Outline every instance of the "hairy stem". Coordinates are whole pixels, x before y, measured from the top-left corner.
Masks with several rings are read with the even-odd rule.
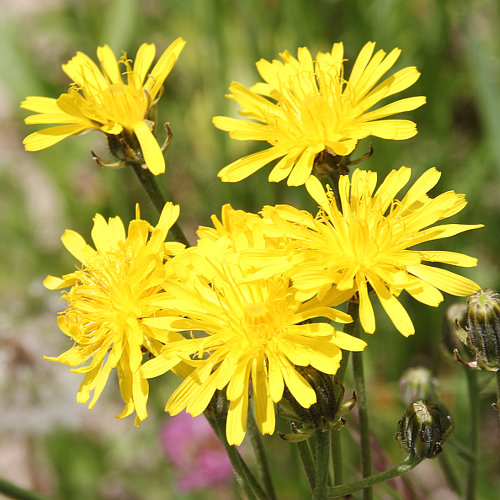
[[[315,474],[316,476],[315,466],[312,458],[311,451],[309,446],[308,441],[301,441],[297,443],[299,455],[303,464],[306,474],[311,490],[314,490],[315,486]]]
[[[270,500],[266,493],[253,474],[239,453],[235,446],[229,444],[226,438],[225,430],[224,426],[218,418],[212,418],[205,413],[206,418],[212,427],[223,446],[229,458],[235,474],[238,483],[244,492],[248,500]]]
[[[315,461],[316,468],[315,479],[315,485],[312,500],[325,500],[327,497],[328,473],[329,469],[330,447],[330,433],[327,431],[315,430],[315,437],[316,446]]]
[[[257,461],[257,465],[260,477],[262,481],[267,494],[270,500],[276,500],[276,495],[271,476],[266,452],[263,441],[262,435],[259,430],[252,411],[250,410],[248,414],[247,432],[248,432]]]
[[[328,489],[327,499],[332,499],[342,497],[363,489],[365,490],[370,487],[378,483],[384,482],[404,474],[420,463],[424,459],[408,456],[403,462],[386,471],[369,476],[359,481],[334,487]]]

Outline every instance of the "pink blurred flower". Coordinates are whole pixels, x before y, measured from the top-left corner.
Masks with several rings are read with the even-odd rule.
[[[193,417],[184,411],[174,417],[170,417],[164,425],[161,436],[163,448],[167,459],[180,473],[177,483],[178,488],[184,492],[194,491],[207,487],[221,486],[227,484],[233,476],[232,467],[223,447],[218,440],[214,432],[204,416]]]

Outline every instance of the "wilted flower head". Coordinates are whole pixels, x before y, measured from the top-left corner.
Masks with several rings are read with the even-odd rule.
[[[412,248],[422,243],[452,236],[467,230],[482,227],[482,225],[434,224],[457,213],[466,206],[465,197],[450,190],[432,199],[425,194],[435,186],[441,174],[432,167],[418,179],[400,201],[394,197],[410,181],[411,169],[403,167],[391,172],[375,192],[377,173],[355,169],[350,180],[348,176],[341,176],[339,184],[340,202],[338,207],[332,190],[323,188],[317,177],[310,177],[306,184],[307,190],[321,208],[317,217],[289,206],[265,207],[262,214],[273,221],[275,225],[295,243],[282,259],[282,269],[286,269],[296,288],[303,292],[302,299],[318,294],[317,301],[323,303],[348,299],[356,293],[359,297],[360,321],[365,331],[372,334],[375,330],[375,317],[369,294],[374,292],[397,329],[405,336],[415,333],[412,321],[397,297],[404,289],[417,300],[427,305],[436,306],[444,299],[439,289],[454,295],[465,296],[480,288],[473,281],[443,269],[422,263],[426,261],[468,267],[477,265],[477,259],[456,252],[419,250]]]
[[[184,40],[178,38],[168,47],[150,72],[150,67],[154,59],[156,50],[154,44],[142,44],[137,53],[134,65],[124,54],[118,61],[108,44],[97,48],[97,53],[101,69],[84,53],[79,52],[67,63],[62,66],[63,70],[73,81],[68,92],[63,94],[58,99],[30,96],[21,103],[21,107],[37,113],[26,118],[26,124],[63,124],[33,133],[24,139],[25,148],[31,152],[47,148],[69,136],[76,135],[89,130],[96,129],[113,136],[121,135],[126,143],[139,142],[144,162],[152,173],[156,175],[165,171],[165,164],[163,154],[152,132],[153,124],[149,112],[161,95],[163,83],[170,72],[185,44]],[[122,77],[122,67],[126,76],[126,83]]]
[[[282,158],[269,174],[269,181],[278,182],[288,177],[288,185],[302,185],[311,174],[315,159],[319,153],[325,151],[333,155],[348,156],[354,149],[358,141],[370,135],[393,140],[407,139],[418,133],[413,121],[397,119],[382,119],[389,116],[417,108],[425,103],[425,97],[412,97],[399,100],[370,111],[381,100],[407,89],[418,79],[420,74],[415,67],[407,67],[378,83],[395,63],[402,51],[396,48],[387,54],[381,49],[374,54],[375,43],[369,42],[363,47],[356,60],[348,80],[344,76],[344,49],[342,43],[335,43],[329,53],[318,52],[314,61],[307,47],[299,48],[297,60],[287,51],[280,54],[283,62],[275,60],[271,62],[261,59],[256,66],[265,83],[258,83],[249,89],[236,81],[231,84],[229,97],[235,99],[243,108],[240,113],[251,121],[218,116],[213,120],[216,127],[229,132],[231,137],[238,140],[266,141],[271,145],[268,149],[237,160],[221,170],[218,175],[226,182],[239,182],[275,159]]]
[[[95,249],[86,243],[82,236],[68,229],[62,237],[63,245],[82,263],[81,267],[61,278],[48,276],[44,282],[48,289],[69,288],[62,296],[68,305],[58,318],[59,328],[74,341],[74,346],[60,356],[47,358],[76,368],[71,371],[85,374],[77,396],[77,402],[86,403],[94,392],[88,408],[93,407],[105,386],[112,369],[116,368],[122,397],[126,404],[124,410],[118,417],[125,417],[135,410],[137,414],[136,423],[147,418],[146,404],[148,396],[148,382],[140,373],[144,348],[157,355],[164,343],[180,338],[179,334],[156,329],[144,323],[145,318],[159,313],[159,308],[152,304],[152,300],[162,289],[162,285],[169,275],[168,262],[170,257],[182,251],[184,246],[177,242],[165,243],[168,231],[178,218],[180,207],[167,202],[156,227],[152,227],[147,221],[141,220],[138,206],[136,219],[130,222],[127,236],[120,217],[110,218],[108,222],[99,214],[95,215],[92,233]]]
[[[233,470],[225,450],[204,416],[193,417],[184,412],[167,420],[162,430],[162,443],[165,455],[180,474],[177,485],[182,492],[190,492],[209,487],[220,486],[228,483],[233,476]]]
[[[229,444],[240,444],[245,436],[250,384],[252,388],[257,424],[262,434],[273,434],[275,427],[274,403],[281,401],[286,386],[297,402],[306,408],[316,402],[316,393],[295,366],[311,366],[325,373],[335,374],[342,356],[341,349],[362,350],[366,345],[363,341],[338,331],[327,322],[307,322],[307,320],[323,316],[335,321],[346,322],[350,320],[349,316],[330,307],[318,308],[297,300],[296,291],[289,279],[279,274],[265,279],[250,279],[255,270],[240,263],[240,252],[255,245],[261,248],[267,244],[258,236],[263,231],[251,226],[235,226],[217,230],[222,236],[217,239],[204,228],[197,247],[189,249],[184,255],[183,261],[189,260],[194,272],[185,279],[181,278],[177,283],[170,281],[163,285],[167,294],[163,302],[160,297],[153,303],[171,310],[164,317],[145,319],[146,324],[154,327],[190,332],[204,332],[165,346],[159,356],[143,365],[142,372],[148,378],[160,375],[183,360],[191,360],[197,367],[182,383],[167,402],[166,408],[173,416],[185,409],[194,416],[201,414],[210,402],[216,390],[224,390],[229,403],[226,431]],[[226,213],[224,219],[228,221],[246,220],[239,214]],[[275,250],[271,243],[266,250],[271,256]],[[234,246],[228,232],[235,234]]]

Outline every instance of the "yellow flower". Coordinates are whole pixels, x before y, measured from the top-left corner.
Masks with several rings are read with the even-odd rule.
[[[129,223],[128,237],[120,217],[110,218],[108,222],[99,214],[95,215],[92,236],[96,249],[92,248],[78,233],[67,229],[62,237],[63,245],[81,262],[82,267],[60,278],[48,275],[43,284],[50,289],[71,287],[62,296],[69,306],[58,317],[58,325],[63,332],[75,341],[74,346],[60,356],[47,358],[76,368],[71,371],[86,374],[78,391],[77,402],[86,403],[94,391],[88,408],[93,407],[102,392],[112,369],[116,368],[122,397],[126,404],[120,418],[127,416],[135,410],[137,415],[136,424],[147,417],[146,404],[148,396],[148,383],[140,373],[144,348],[158,356],[163,344],[179,338],[179,334],[159,330],[146,325],[143,319],[158,314],[159,307],[151,305],[155,295],[162,290],[162,283],[168,278],[170,257],[181,252],[185,246],[176,242],[164,243],[168,231],[179,216],[179,207],[167,202],[157,225],[154,229],[147,221],[141,220],[138,205],[136,219]]]
[[[125,54],[118,62],[110,47],[106,45],[97,48],[97,54],[102,70],[84,53],[79,52],[66,64],[61,67],[73,82],[68,92],[61,95],[58,99],[30,96],[21,103],[21,107],[37,113],[26,118],[26,124],[62,124],[62,125],[41,130],[26,137],[24,141],[26,150],[35,151],[47,148],[69,136],[76,135],[89,130],[96,129],[111,135],[123,134],[128,143],[133,135],[139,143],[145,164],[153,174],[157,175],[165,171],[165,164],[163,154],[152,132],[153,123],[149,118],[148,112],[156,103],[161,95],[163,83],[170,72],[185,44],[184,40],[178,38],[164,52],[149,74],[149,69],[154,59],[156,50],[154,44],[142,44],[137,53],[134,66]],[[124,66],[127,82],[123,82],[120,64]]]
[[[361,325],[367,333],[373,333],[376,325],[369,292],[374,291],[396,328],[405,336],[413,334],[414,328],[409,315],[396,297],[405,290],[418,301],[435,307],[444,299],[439,290],[458,296],[468,296],[480,287],[472,281],[442,268],[424,264],[424,261],[468,267],[477,265],[477,259],[455,252],[412,249],[417,245],[438,239],[450,237],[467,230],[478,228],[483,225],[434,224],[461,211],[466,205],[465,196],[450,190],[432,199],[425,194],[436,185],[441,175],[435,168],[429,169],[417,180],[400,202],[394,197],[410,181],[411,169],[403,167],[391,172],[375,192],[377,173],[355,169],[351,182],[348,176],[340,176],[339,187],[341,210],[337,206],[332,190],[325,191],[317,178],[311,176],[306,183],[307,190],[321,208],[317,217],[289,206],[265,207],[263,215],[273,220],[274,225],[296,242],[290,251],[281,256],[281,266],[276,262],[275,267],[283,271],[287,268],[295,287],[302,291],[301,300],[319,293],[313,301],[320,304],[347,299],[355,293],[359,295]]]
[[[261,249],[267,245],[258,235],[256,216],[245,217],[243,213],[226,206],[223,212],[224,227],[218,222],[216,231],[221,235],[218,240],[214,234],[208,235],[206,228],[201,231],[202,237],[197,246],[188,250],[193,270],[187,287],[186,280],[170,281],[163,286],[168,295],[164,300],[156,299],[153,304],[165,307],[176,314],[166,312],[165,317],[144,319],[147,325],[168,330],[199,332],[177,342],[170,343],[164,347],[161,355],[143,365],[142,372],[148,378],[160,375],[178,364],[180,360],[195,362],[197,367],[180,385],[167,402],[166,408],[173,416],[185,409],[195,417],[206,409],[216,390],[225,390],[229,405],[226,434],[229,443],[239,445],[245,436],[250,384],[252,389],[257,423],[262,433],[273,434],[275,427],[274,403],[281,401],[286,386],[299,404],[307,408],[317,401],[315,391],[295,367],[310,365],[324,373],[335,374],[342,356],[341,349],[362,350],[366,345],[363,341],[338,331],[326,321],[309,323],[307,320],[322,316],[336,321],[345,322],[350,320],[349,316],[330,307],[319,307],[301,303],[296,297],[296,291],[287,277],[275,275],[267,279],[246,281],[250,271],[239,264],[240,252],[256,243]],[[252,222],[247,226],[238,226],[238,220],[245,224],[245,220]],[[272,244],[266,251],[273,253]]]
[[[398,59],[401,51],[396,48],[387,55],[382,49],[373,54],[375,43],[369,42],[363,47],[356,60],[348,81],[344,79],[344,55],[342,43],[335,43],[330,53],[319,52],[314,62],[308,48],[299,48],[297,60],[287,51],[280,54],[283,62],[274,59],[271,63],[262,59],[257,64],[257,68],[265,83],[258,83],[249,89],[236,81],[231,84],[229,97],[235,99],[243,108],[240,114],[254,121],[246,121],[220,116],[213,118],[215,126],[230,133],[231,137],[238,140],[267,141],[272,147],[235,161],[222,169],[218,175],[226,182],[240,181],[274,160],[281,158],[269,175],[269,182],[279,182],[288,176],[288,185],[302,185],[311,174],[315,159],[322,150],[334,155],[348,156],[354,149],[359,140],[371,135],[386,139],[401,140],[413,137],[417,132],[415,122],[398,119],[380,120],[388,116],[418,108],[426,102],[424,96],[401,99],[369,112],[381,100],[404,90],[411,86],[420,75],[415,67],[404,68],[377,85],[379,81]]]

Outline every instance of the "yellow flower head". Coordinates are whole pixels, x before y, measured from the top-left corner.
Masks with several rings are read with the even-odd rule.
[[[415,109],[425,103],[425,97],[412,97],[399,100],[374,110],[368,111],[381,100],[409,88],[421,75],[414,66],[405,68],[376,85],[395,63],[401,52],[397,47],[387,55],[382,49],[373,54],[375,43],[369,42],[363,48],[357,58],[348,80],[344,79],[344,52],[342,43],[335,43],[330,53],[318,52],[315,62],[306,47],[299,48],[297,60],[287,51],[280,54],[283,62],[274,59],[271,63],[262,59],[257,64],[257,68],[265,83],[258,83],[249,89],[234,81],[230,87],[231,95],[243,108],[240,113],[253,121],[246,121],[220,116],[213,118],[215,126],[230,133],[231,137],[238,140],[266,141],[272,146],[265,150],[240,159],[223,168],[218,175],[226,182],[240,181],[274,160],[281,158],[269,175],[269,182],[279,182],[288,176],[288,185],[302,185],[311,174],[316,156],[323,150],[335,155],[347,156],[352,152],[359,140],[371,135],[386,139],[401,140],[413,137],[417,132],[415,122],[397,119],[380,120],[391,115]]]
[[[250,383],[253,392],[256,417],[260,432],[270,434],[275,430],[274,404],[282,399],[285,385],[301,406],[307,408],[317,401],[315,391],[295,367],[310,365],[324,373],[335,374],[342,356],[341,349],[362,350],[366,345],[363,341],[338,331],[327,322],[309,323],[309,319],[325,316],[335,321],[345,322],[350,320],[349,316],[329,307],[319,308],[297,300],[296,291],[285,276],[275,275],[267,279],[247,280],[249,273],[239,262],[239,252],[231,246],[209,237],[200,240],[197,247],[190,249],[194,280],[189,287],[182,279],[177,283],[170,281],[164,285],[168,298],[154,302],[178,313],[145,320],[146,324],[156,327],[181,331],[204,332],[164,346],[161,355],[143,365],[142,372],[148,378],[160,375],[178,364],[180,360],[196,362],[196,368],[182,383],[167,402],[166,408],[173,416],[185,409],[195,417],[206,409],[216,390],[225,390],[229,405],[226,433],[229,444],[240,445],[245,435]],[[236,232],[235,244],[242,251],[245,227],[226,227],[224,232]],[[223,218],[227,221],[245,220],[243,215],[227,207]],[[247,231],[247,243],[254,240],[255,227],[249,225]]]
[[[37,113],[26,118],[26,124],[62,124],[62,125],[41,130],[26,137],[24,141],[26,150],[35,151],[47,148],[69,136],[76,135],[89,130],[96,129],[108,134],[117,135],[124,131],[129,134],[134,134],[140,145],[145,164],[155,176],[165,171],[165,163],[161,149],[152,133],[153,124],[148,118],[149,109],[157,102],[164,82],[171,70],[185,44],[184,40],[178,37],[164,52],[149,74],[149,69],[154,59],[156,50],[154,44],[142,44],[138,51],[133,65],[124,53],[119,62],[109,46],[98,47],[97,54],[102,70],[84,53],[79,52],[66,64],[61,67],[73,82],[68,92],[61,95],[58,99],[30,96],[21,103],[21,107]],[[126,82],[123,81],[120,65],[123,65]]]
[[[61,296],[69,305],[58,318],[59,328],[75,342],[74,346],[58,357],[47,358],[76,368],[73,372],[86,374],[78,391],[77,402],[86,403],[94,391],[88,408],[93,408],[101,393],[113,368],[117,370],[121,394],[126,406],[118,417],[122,418],[136,411],[136,424],[147,417],[146,404],[148,396],[148,383],[140,373],[144,348],[157,355],[164,343],[180,338],[179,334],[158,330],[144,324],[144,319],[157,314],[159,308],[151,302],[162,289],[163,282],[168,278],[170,257],[181,252],[185,246],[177,242],[164,243],[168,231],[179,216],[179,207],[167,202],[157,225],[154,229],[148,222],[140,219],[138,206],[136,219],[129,223],[128,237],[120,217],[110,218],[108,222],[99,214],[95,215],[92,233],[95,249],[88,245],[78,233],[67,229],[62,237],[63,245],[81,262],[82,267],[60,278],[49,275],[43,283],[48,289],[71,288]]]
[[[312,177],[306,183],[307,190],[320,206],[318,218],[289,206],[265,207],[263,215],[270,218],[291,239],[296,240],[292,256],[285,262],[294,285],[303,292],[302,300],[320,292],[313,301],[321,304],[333,299],[338,302],[358,293],[360,306],[360,321],[367,334],[375,331],[375,317],[368,292],[374,291],[396,328],[405,336],[413,334],[414,328],[410,317],[396,297],[405,290],[418,301],[436,307],[444,298],[439,290],[458,296],[468,296],[480,287],[473,281],[441,268],[427,265],[423,261],[449,264],[466,267],[476,266],[477,259],[455,252],[411,249],[418,244],[452,236],[467,230],[478,228],[483,225],[434,224],[459,212],[466,206],[465,196],[450,190],[432,199],[425,194],[436,185],[441,175],[435,168],[429,169],[417,180],[400,202],[394,197],[410,181],[411,169],[403,167],[391,172],[375,192],[377,173],[355,169],[350,181],[348,176],[341,176],[339,184],[340,210],[330,189],[325,192],[318,178]]]

